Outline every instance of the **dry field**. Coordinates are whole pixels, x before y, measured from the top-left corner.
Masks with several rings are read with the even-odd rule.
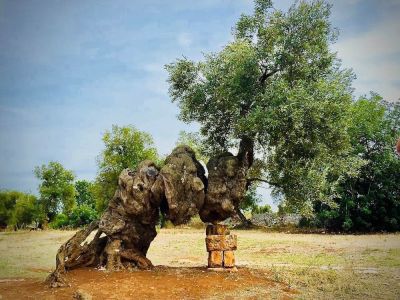
[[[189,229],[162,229],[150,247],[148,256],[157,267],[152,271],[141,271],[109,273],[94,269],[83,269],[70,272],[69,277],[72,287],[61,289],[49,289],[43,284],[43,280],[54,266],[56,252],[60,244],[67,240],[75,232],[69,231],[19,232],[15,233],[7,232],[0,233],[0,299],[70,299],[77,288],[93,295],[93,299],[284,299],[400,299],[400,234],[354,235],[294,234],[239,230],[232,232],[238,235],[238,249],[236,253],[238,273],[217,273],[207,271],[205,267],[207,259],[204,242],[205,230]]]

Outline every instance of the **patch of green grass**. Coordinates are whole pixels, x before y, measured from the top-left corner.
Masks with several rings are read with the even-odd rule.
[[[309,253],[311,254],[303,253],[285,253],[265,254],[261,255],[258,253],[250,253],[249,255],[256,261],[262,264],[272,265],[273,264],[286,264],[302,266],[335,266],[346,266],[346,258],[332,254],[320,253]]]
[[[325,270],[303,267],[293,267],[289,268],[277,267],[271,268],[271,279],[281,283],[287,284],[289,288],[293,288],[301,292],[298,296],[299,299],[396,299],[398,296],[398,283],[396,279],[387,274],[360,274],[350,270]]]
[[[400,249],[396,249],[382,250],[375,251],[368,249],[363,251],[362,255],[365,262],[367,264],[378,267],[400,267]]]
[[[4,259],[0,258],[0,272],[1,278],[41,278],[39,279],[45,278],[48,274],[49,273],[45,270],[36,270],[33,268],[31,269],[27,267],[29,266],[24,266],[22,269],[20,265],[18,265],[18,264],[3,260]]]

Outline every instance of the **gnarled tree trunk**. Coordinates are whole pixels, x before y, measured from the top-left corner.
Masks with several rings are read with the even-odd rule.
[[[148,269],[153,267],[152,263],[146,256],[149,247],[156,235],[156,226],[160,212],[175,225],[187,222],[193,216],[199,213],[203,221],[215,223],[226,219],[234,214],[244,196],[246,189],[246,173],[252,162],[252,144],[241,143],[241,148],[237,157],[228,152],[211,159],[207,166],[209,174],[206,179],[204,167],[197,161],[193,150],[186,146],[177,147],[166,159],[164,166],[160,169],[151,161],[143,161],[135,171],[124,169],[119,176],[118,188],[99,221],[92,222],[88,227],[79,231],[59,249],[56,258],[56,270],[46,279],[51,287],[66,286],[65,273],[74,268],[89,266],[105,266],[107,270],[112,271],[135,267],[142,269]],[[85,242],[91,234],[95,237],[89,242]]]

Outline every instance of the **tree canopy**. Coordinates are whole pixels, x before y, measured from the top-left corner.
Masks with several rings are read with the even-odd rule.
[[[39,167],[35,167],[34,174],[41,182],[39,185],[40,201],[47,216],[51,221],[56,214],[62,212],[66,214],[70,213],[75,205],[75,188],[73,183],[75,176],[72,171],[66,169],[58,162],[51,162],[47,165],[43,165]]]
[[[332,208],[317,202],[315,208],[318,217],[319,225],[333,230],[360,231],[372,231],[385,230],[394,231],[400,229],[400,159],[396,157],[395,148],[396,141],[400,133],[400,105],[383,102],[379,95],[372,93],[370,97],[362,97],[351,106],[351,123],[349,127],[353,155],[363,158],[365,162],[357,177],[348,178],[340,184],[339,195],[335,200],[335,204]]]
[[[343,68],[330,46],[337,38],[337,31],[329,21],[331,5],[324,1],[297,2],[286,12],[275,9],[269,0],[256,0],[253,15],[241,15],[233,31],[234,39],[219,52],[205,54],[203,61],[195,62],[183,57],[165,67],[169,73],[170,95],[180,108],[180,118],[186,122],[198,122],[209,152],[216,153],[236,149],[240,160],[250,169],[258,155],[262,160],[264,179],[273,186],[275,196],[284,198],[287,203],[294,205],[304,212],[311,211],[313,202],[321,200],[332,205],[339,184],[344,175],[355,175],[362,160],[349,155],[351,147],[347,131],[348,125],[348,114],[352,98],[352,72]]]

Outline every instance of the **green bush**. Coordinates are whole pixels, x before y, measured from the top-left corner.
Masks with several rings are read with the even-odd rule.
[[[43,222],[45,218],[41,204],[38,200],[34,195],[24,193],[16,191],[0,191],[0,227],[4,227],[8,226],[13,227],[16,229],[24,228],[31,225],[35,223],[36,226],[40,226]]]
[[[191,228],[202,229],[204,229],[206,225],[202,220],[201,220],[199,215],[195,215],[197,216],[193,216],[188,223],[187,226]]]
[[[50,227],[54,229],[64,228],[68,226],[69,225],[69,221],[68,216],[62,213],[61,213],[57,215],[56,216],[53,221],[49,224]]]
[[[44,217],[41,213],[41,209],[39,205],[35,196],[27,194],[22,194],[17,200],[12,213],[11,224],[17,228],[24,228],[30,225],[35,222],[37,226]]]
[[[0,191],[0,227],[5,227],[11,224],[12,214],[18,198],[22,197],[22,193],[15,191]]]
[[[98,217],[97,211],[89,205],[84,204],[82,205],[77,207],[73,209],[69,217],[69,225],[74,228],[80,227],[88,224],[97,219]]]

